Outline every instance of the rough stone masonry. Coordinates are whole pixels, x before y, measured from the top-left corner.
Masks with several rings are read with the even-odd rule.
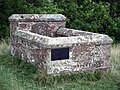
[[[66,28],[65,29],[66,17],[60,14],[13,14],[13,15],[9,17],[10,24],[11,38],[11,53],[13,56],[17,56],[37,66],[40,70],[44,71],[48,74],[52,74],[67,73],[67,72],[74,73],[89,70],[93,70],[101,69],[108,70],[110,67],[110,55],[111,45],[113,41],[112,40],[108,35],[101,34],[83,31],[81,30],[77,30]]]

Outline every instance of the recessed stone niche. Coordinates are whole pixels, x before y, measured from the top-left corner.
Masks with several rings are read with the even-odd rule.
[[[66,18],[66,17],[60,14],[13,14],[13,15],[9,17],[11,34],[11,55],[20,57],[21,58],[37,66],[40,70],[44,71],[48,74],[57,74],[69,72],[72,73],[80,72],[88,70],[92,70],[93,71],[99,69],[108,70],[110,67],[110,53],[112,41],[112,39],[107,35],[95,33],[80,30],[68,29],[70,28],[65,28]]]

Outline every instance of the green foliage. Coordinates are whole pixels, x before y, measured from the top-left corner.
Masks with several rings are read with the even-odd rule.
[[[10,48],[6,42],[7,41],[3,40],[2,41],[0,44],[0,56],[5,55],[5,54],[7,55],[11,54],[9,52]]]
[[[54,3],[50,3],[48,4],[42,8],[40,8],[34,7],[34,13],[43,14],[55,14],[63,12],[63,9],[59,9],[54,5],[52,4]]]
[[[119,16],[119,11],[118,6],[119,8],[120,3],[119,1],[113,2],[115,1],[104,0],[106,1],[102,0],[82,0],[84,1],[78,0],[73,0],[67,1],[69,0],[64,0],[58,1],[60,0],[55,0],[55,2],[54,2],[59,8],[64,9],[63,15],[67,16],[67,27],[76,29],[81,30],[93,32],[97,33],[101,33],[106,34],[112,37],[114,40],[119,41],[120,41],[120,37],[117,36],[120,36],[120,27],[119,29],[120,22],[118,21],[120,17]],[[80,2],[75,2],[78,1]]]
[[[110,15],[114,18],[115,17],[119,17],[120,15],[120,8],[119,10],[120,6],[120,0],[94,0],[92,1],[98,2],[103,1],[101,2],[106,2],[110,7]]]

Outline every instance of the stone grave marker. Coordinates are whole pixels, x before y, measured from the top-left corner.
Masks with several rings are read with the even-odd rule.
[[[110,67],[110,53],[112,41],[112,39],[107,35],[95,33],[80,30],[68,29],[70,28],[65,28],[66,18],[64,15],[58,14],[13,14],[13,15],[9,17],[10,24],[11,50],[11,55],[20,57],[21,58],[37,66],[40,70],[44,70],[47,74],[57,74],[64,73],[68,72],[73,73],[90,70],[95,70],[99,69],[108,70]]]

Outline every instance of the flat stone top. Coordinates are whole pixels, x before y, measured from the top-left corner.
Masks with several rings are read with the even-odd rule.
[[[49,21],[54,22],[65,21],[66,19],[66,17],[64,15],[60,14],[14,14],[9,17],[9,21],[41,21],[39,22],[44,21]]]
[[[16,36],[18,36],[25,39],[35,42],[43,44],[44,47],[50,47],[48,46],[57,47],[55,46],[59,47],[61,45],[72,46],[70,45],[78,43],[80,44],[84,43],[91,44],[89,43],[100,44],[110,44],[112,43],[112,39],[107,35],[101,34],[92,33],[92,35],[81,36],[77,36],[63,37],[59,37],[51,38],[53,37],[44,36],[34,33],[27,31],[20,30],[16,30],[14,34]]]

